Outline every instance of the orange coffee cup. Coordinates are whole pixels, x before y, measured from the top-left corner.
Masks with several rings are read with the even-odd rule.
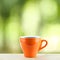
[[[48,42],[46,40],[42,39],[38,36],[21,36],[20,38],[20,42],[22,50],[23,50],[24,56],[28,58],[32,58],[36,57],[36,55],[39,51],[47,46]],[[43,46],[42,47],[42,42],[46,42],[47,43]]]

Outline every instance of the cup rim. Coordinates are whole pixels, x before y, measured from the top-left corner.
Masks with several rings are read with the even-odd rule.
[[[20,36],[20,38],[40,38],[40,36]]]

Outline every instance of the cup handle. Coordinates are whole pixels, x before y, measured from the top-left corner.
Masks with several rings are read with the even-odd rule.
[[[41,46],[39,49],[40,50],[46,47],[48,43],[46,40],[41,40],[41,44],[42,48]],[[42,45],[43,42],[45,42],[47,43],[43,46]]]

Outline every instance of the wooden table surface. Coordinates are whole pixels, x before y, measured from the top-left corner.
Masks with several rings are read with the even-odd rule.
[[[35,58],[25,58],[23,54],[0,54],[0,60],[60,60],[60,54],[37,54],[37,57]]]

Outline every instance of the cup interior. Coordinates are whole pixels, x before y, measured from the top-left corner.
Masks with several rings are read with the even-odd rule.
[[[40,38],[40,36],[20,36],[20,38]]]

